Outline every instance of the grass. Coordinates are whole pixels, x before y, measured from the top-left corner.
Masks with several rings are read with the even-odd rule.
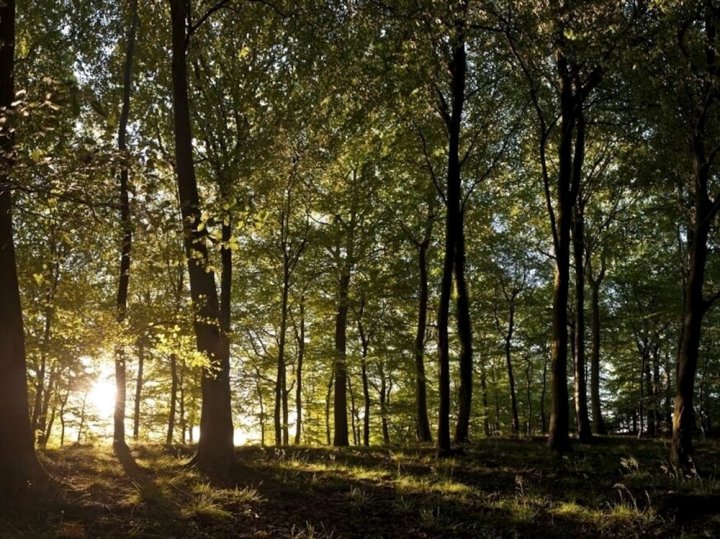
[[[356,537],[556,537],[570,534],[574,537],[720,537],[720,443],[711,440],[697,446],[701,473],[687,478],[667,465],[667,446],[661,441],[606,437],[589,446],[576,446],[571,454],[560,456],[549,453],[541,439],[488,439],[466,447],[464,456],[438,461],[431,447],[397,448],[348,448],[340,451],[327,448],[290,447],[279,450],[254,447],[238,448],[238,468],[229,488],[216,488],[194,470],[184,467],[190,449],[171,452],[161,447],[137,446],[120,459],[106,446],[79,446],[48,450],[41,455],[45,466],[66,488],[61,497],[40,500],[26,514],[0,515],[0,538],[75,537],[244,537],[329,538]]]

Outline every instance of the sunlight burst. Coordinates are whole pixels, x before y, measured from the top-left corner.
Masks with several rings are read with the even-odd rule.
[[[116,389],[114,381],[105,379],[96,381],[93,385],[88,395],[88,400],[95,409],[98,415],[103,418],[109,418],[113,416],[115,404]]]

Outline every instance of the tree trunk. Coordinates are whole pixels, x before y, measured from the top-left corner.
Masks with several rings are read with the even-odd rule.
[[[133,439],[138,442],[139,435],[142,389],[144,381],[143,376],[144,372],[145,353],[144,338],[140,337],[137,344],[138,358],[138,369],[136,381],[134,404],[133,433]]]
[[[335,328],[334,397],[334,409],[333,414],[334,422],[333,445],[337,447],[348,446],[347,395],[346,337],[349,302],[348,298],[350,279],[349,269],[341,274],[338,284],[338,299]]]
[[[297,352],[296,385],[296,430],[294,443],[298,445],[301,443],[303,411],[302,402],[302,383],[303,367],[305,347],[305,300],[303,295],[300,299],[300,313],[299,330],[296,337],[297,345]]]
[[[179,425],[181,432],[181,441],[182,445],[185,445],[187,440],[186,436],[187,430],[187,426],[185,404],[185,362],[183,358],[181,362],[178,381],[179,385]]]
[[[684,469],[689,470],[694,468],[692,434],[695,418],[693,403],[695,378],[697,369],[703,317],[706,311],[707,304],[702,295],[707,254],[707,229],[703,226],[697,226],[690,247],[690,271],[687,285],[685,310],[683,320],[683,337],[678,362],[676,388],[674,407],[671,456],[674,463]],[[700,220],[706,213],[700,213],[696,219]]]
[[[281,446],[284,441],[287,445],[287,426],[283,420],[283,405],[286,401],[285,397],[286,393],[286,365],[285,354],[288,314],[288,304],[290,280],[288,261],[286,255],[284,258],[283,285],[281,299],[281,315],[279,331],[277,367],[277,373],[275,389],[274,423],[275,433],[275,446]]]
[[[483,408],[483,429],[485,437],[489,437],[491,433],[490,430],[488,397],[487,380],[486,369],[484,360],[480,362],[480,374],[481,396]]]
[[[175,354],[170,354],[171,385],[170,398],[170,407],[168,421],[168,428],[166,438],[166,445],[169,446],[173,445],[174,435],[175,420],[176,410],[176,405],[178,385],[177,358]]]
[[[504,334],[504,347],[510,394],[511,398],[512,422],[512,431],[514,435],[518,435],[520,431],[518,408],[515,383],[512,361],[512,340],[514,332],[515,302],[518,292],[514,289],[508,298],[508,306],[509,310],[507,331]]]
[[[462,227],[461,204],[461,166],[459,150],[465,92],[466,56],[463,24],[458,22],[453,42],[453,55],[449,66],[452,77],[451,85],[452,99],[451,111],[446,120],[448,131],[448,161],[446,195],[446,218],[443,271],[442,275],[438,316],[439,392],[440,399],[438,417],[438,456],[448,456],[451,452],[450,429],[450,368],[448,324],[453,274],[456,260],[456,250],[461,239],[459,233]],[[456,439],[464,440],[467,436],[467,424],[464,417],[459,419],[456,430]],[[466,400],[462,406],[466,406],[469,389],[466,385],[463,389],[463,395]],[[461,369],[466,368],[468,357],[465,361]],[[465,408],[461,408],[460,413],[466,413]]]
[[[40,353],[40,361],[35,388],[33,411],[31,419],[31,425],[35,434],[40,433],[39,437],[43,437],[47,407],[45,393],[50,394],[52,378],[52,371],[48,382],[47,391],[45,387],[45,379],[51,334],[52,322],[55,310],[55,297],[60,275],[60,265],[57,259],[56,240],[53,233],[50,243],[50,249],[53,260],[50,270],[50,276],[48,280],[50,284],[45,295],[44,323],[42,343]],[[40,441],[37,442],[42,445]]]
[[[325,401],[325,413],[326,435],[327,445],[331,445],[330,411],[331,401],[333,386],[335,377],[334,370],[331,374],[330,379],[328,384],[328,388]]]
[[[585,144],[585,121],[583,111],[583,102],[592,88],[599,80],[599,71],[595,71],[588,81],[578,88],[579,75],[561,52],[556,61],[560,83],[560,138],[558,148],[557,205],[554,213],[555,275],[553,302],[551,382],[552,404],[547,446],[560,453],[570,450],[569,429],[569,412],[567,378],[568,343],[568,301],[569,291],[570,233],[573,210],[580,186]]]
[[[120,259],[120,267],[116,308],[116,316],[118,324],[122,325],[126,317],[131,258],[132,232],[132,226],[130,217],[128,160],[126,139],[130,108],[130,100],[132,88],[132,69],[135,51],[137,29],[139,22],[137,4],[137,0],[131,0],[129,4],[131,21],[127,34],[125,61],[123,75],[123,97],[119,121],[117,141],[122,160],[119,177],[120,191],[120,222],[122,233]],[[115,446],[126,446],[125,437],[126,357],[121,345],[117,345],[115,353],[116,397],[114,416],[114,430],[113,441]]]
[[[472,376],[473,372],[472,331],[469,309],[469,299],[465,277],[465,254],[464,213],[461,209],[459,216],[459,221],[456,246],[454,271],[456,288],[456,310],[458,337],[460,345],[459,358],[459,374],[460,382],[458,392],[458,415],[455,434],[455,441],[459,443],[469,442],[469,428],[472,400]]]
[[[14,148],[12,117],[7,117],[0,125],[0,327],[3,333],[0,342],[0,455],[0,507],[16,501],[18,497],[46,483],[48,478],[37,458],[34,447],[34,438],[29,413],[24,335],[13,234],[11,183],[12,155]],[[0,97],[0,109],[6,114],[11,111],[14,99],[15,0],[6,0],[0,3]]]
[[[0,486],[0,507],[22,500],[28,492],[44,486],[49,480],[37,458],[30,419],[26,376],[25,351],[25,341],[13,235],[11,182],[12,156],[14,148],[13,131],[13,117],[7,117],[0,125],[0,329],[2,333],[0,340]],[[6,114],[11,111],[15,100],[14,82],[15,64],[15,0],[4,0],[0,5],[0,109]]]
[[[426,329],[427,325],[427,314],[429,294],[427,263],[427,252],[431,241],[427,234],[418,247],[419,284],[418,319],[414,350],[415,358],[415,372],[416,380],[415,403],[417,438],[419,442],[432,442],[432,438],[427,409],[427,386],[424,361]]]
[[[201,210],[192,156],[193,150],[188,92],[186,47],[187,43],[188,11],[189,3],[184,0],[169,0],[172,26],[172,84],[177,180],[183,223],[184,241],[189,273],[191,295],[195,311],[194,324],[198,350],[208,358],[209,366],[202,369],[202,405],[200,421],[200,437],[195,460],[201,470],[213,477],[227,477],[234,461],[233,429],[231,408],[229,374],[229,344],[226,333],[221,328],[220,312],[214,273],[208,270],[207,230],[201,225]]]
[[[585,231],[583,203],[579,196],[573,208],[573,251],[575,270],[575,301],[576,305],[575,312],[574,353],[575,357],[574,368],[575,391],[574,396],[578,438],[581,443],[591,443],[592,435],[587,404],[587,392],[585,372],[585,277],[584,273]]]
[[[388,421],[388,412],[387,408],[391,386],[389,388],[385,374],[384,369],[381,364],[379,367],[380,379],[381,384],[379,392],[381,419],[381,425],[383,438],[383,442],[385,445],[389,445],[390,441]]]
[[[352,377],[348,375],[347,381],[350,398],[350,412],[351,424],[350,429],[352,433],[353,441],[353,445],[358,446],[360,437],[359,430],[359,426],[356,424],[359,420],[359,414],[356,405],[355,396],[354,391],[352,385]]]
[[[369,350],[370,336],[366,334],[362,318],[366,301],[361,297],[358,319],[358,331],[361,343],[361,373],[364,405],[363,428],[363,434],[362,438],[364,446],[369,446],[369,434],[370,412],[371,404],[369,390],[369,383],[367,371],[367,358]]]
[[[706,71],[695,78],[699,81],[697,90],[702,101],[698,116],[692,119],[692,151],[693,174],[690,190],[695,201],[689,228],[688,277],[686,283],[681,342],[678,358],[671,452],[671,461],[685,471],[696,469],[693,455],[692,434],[695,418],[693,403],[695,378],[697,370],[700,344],[702,337],[702,324],[704,315],[718,297],[717,293],[708,301],[703,296],[708,248],[708,236],[719,209],[717,194],[712,200],[709,195],[709,183],[717,173],[713,170],[717,154],[715,141],[709,140],[713,123],[710,116],[712,110],[717,108],[719,100],[716,81],[718,72],[717,45],[718,11],[711,1],[705,1],[701,8],[701,20],[696,23],[705,33],[706,43],[704,47]]]
[[[591,404],[593,421],[592,425],[594,434],[601,435],[607,434],[602,416],[600,396],[600,347],[601,343],[600,330],[600,314],[599,291],[601,283],[605,273],[605,266],[604,262],[596,279],[592,274],[592,267],[589,263],[587,275],[591,290],[591,321],[592,337],[591,360]]]
[[[125,421],[126,399],[126,388],[127,384],[126,375],[126,361],[125,352],[122,345],[117,345],[115,351],[115,381],[116,389],[114,413],[114,419],[113,442],[114,446],[119,447],[126,446],[125,437]]]

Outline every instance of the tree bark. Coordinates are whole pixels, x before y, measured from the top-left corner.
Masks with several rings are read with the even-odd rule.
[[[593,277],[592,266],[588,261],[588,272],[586,273],[591,289],[591,328],[592,332],[591,365],[591,404],[593,421],[592,424],[594,434],[601,435],[607,434],[602,416],[602,409],[600,397],[600,348],[601,344],[600,327],[600,309],[599,294],[600,286],[605,274],[605,265],[603,260],[602,265],[597,277]]]
[[[17,501],[28,492],[44,485],[49,480],[36,456],[32,429],[29,413],[24,335],[13,234],[11,182],[12,156],[14,144],[11,113],[14,99],[15,0],[6,0],[0,4],[0,112],[6,118],[0,125],[0,365],[0,483],[0,506]]]
[[[138,369],[136,381],[134,404],[133,429],[133,439],[138,442],[139,436],[140,421],[141,411],[141,403],[142,391],[144,380],[143,376],[144,374],[145,350],[144,339],[140,337],[137,344]]]
[[[170,407],[168,421],[168,428],[166,438],[166,445],[169,446],[173,445],[174,434],[176,407],[178,384],[177,361],[177,356],[171,353],[170,358],[171,381],[170,402]]]
[[[47,415],[47,404],[50,395],[53,376],[54,362],[47,387],[45,387],[45,377],[47,368],[48,352],[50,344],[52,323],[55,312],[55,298],[60,276],[60,266],[57,256],[56,239],[53,233],[50,242],[50,250],[53,260],[49,271],[50,275],[48,281],[50,283],[45,296],[44,322],[42,343],[40,353],[40,361],[35,388],[33,411],[31,419],[31,425],[35,434],[40,433],[38,437],[38,444],[43,446],[44,433]]]
[[[118,324],[122,325],[126,316],[131,261],[132,227],[130,216],[129,191],[129,180],[127,148],[126,140],[130,109],[130,100],[132,89],[132,71],[135,52],[137,28],[139,24],[137,1],[131,0],[129,4],[130,8],[130,23],[127,34],[125,61],[123,75],[123,96],[117,136],[118,150],[122,159],[119,178],[120,191],[119,195],[120,221],[122,232],[120,255],[120,267],[116,308],[116,316]],[[126,357],[121,344],[117,344],[115,352],[116,396],[114,415],[113,442],[115,446],[126,446],[125,438],[126,378]]]
[[[578,439],[582,443],[590,443],[592,439],[592,433],[589,418],[587,403],[587,392],[585,372],[585,265],[584,257],[585,249],[585,230],[583,202],[579,196],[573,208],[573,253],[575,269],[575,312],[574,353],[575,357],[574,368],[575,391],[574,396]]]
[[[338,284],[338,301],[335,322],[335,351],[334,374],[334,402],[333,417],[334,421],[333,442],[334,447],[349,446],[347,411],[347,372],[346,357],[347,321],[349,306],[348,292],[349,293],[350,274],[349,269],[341,274]]]
[[[299,330],[296,337],[297,345],[296,391],[296,430],[294,444],[299,445],[301,441],[303,422],[302,380],[303,372],[303,367],[305,348],[305,299],[303,294],[300,299],[300,313]]]
[[[448,153],[447,180],[445,200],[446,206],[446,218],[443,271],[442,275],[438,316],[439,392],[440,399],[438,417],[438,433],[437,450],[438,456],[448,456],[451,452],[450,429],[450,399],[449,336],[448,329],[452,282],[456,259],[456,254],[462,226],[461,205],[461,165],[459,151],[463,109],[465,95],[466,55],[464,37],[464,23],[457,21],[453,43],[453,53],[449,67],[452,78],[451,85],[452,101],[450,113],[443,112],[448,130]],[[458,419],[456,431],[456,439],[464,440],[467,436],[465,417]],[[466,406],[470,388],[466,385],[463,389],[464,406]],[[468,356],[460,370],[466,368]],[[464,414],[467,410],[463,408],[459,411]]]
[[[472,329],[469,308],[469,297],[465,277],[465,252],[464,213],[461,208],[459,216],[459,223],[457,232],[454,270],[456,294],[456,311],[459,347],[459,377],[460,381],[458,392],[458,416],[455,434],[455,441],[459,443],[469,442],[469,428],[472,400],[472,380],[473,368]]]
[[[429,295],[427,261],[427,253],[430,242],[429,233],[433,229],[429,226],[425,237],[418,247],[419,288],[418,309],[418,320],[414,347],[416,380],[415,403],[417,438],[419,442],[432,442],[432,438],[427,409],[427,385],[424,360],[427,325],[427,314]]]
[[[285,353],[288,318],[288,304],[290,280],[289,267],[289,261],[284,249],[283,256],[283,281],[281,299],[281,315],[279,332],[278,347],[277,372],[275,390],[274,422],[275,432],[275,445],[280,447],[283,443],[287,444],[287,426],[283,420],[283,415],[282,411],[286,393],[286,366]]]
[[[195,460],[202,471],[215,478],[227,477],[234,462],[233,427],[231,409],[229,374],[229,345],[227,334],[222,330],[218,297],[214,273],[208,270],[207,230],[201,225],[201,211],[193,160],[193,150],[188,91],[187,62],[186,54],[189,1],[181,0],[169,0],[172,26],[172,83],[177,181],[183,222],[184,242],[190,280],[191,295],[195,311],[194,324],[198,350],[206,355],[209,365],[203,368],[202,381],[202,403],[200,423],[200,437]]]

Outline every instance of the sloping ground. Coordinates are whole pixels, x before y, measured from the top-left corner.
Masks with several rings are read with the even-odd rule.
[[[73,447],[45,452],[43,459],[48,470],[66,486],[64,496],[41,500],[24,514],[0,515],[0,537],[285,537],[289,538],[354,537],[547,537],[720,536],[720,443],[707,441],[698,447],[702,474],[690,478],[678,476],[666,463],[667,449],[662,441],[604,438],[591,446],[576,446],[572,454],[560,457],[548,453],[543,440],[485,440],[465,448],[464,456],[443,460],[434,459],[432,448],[381,448],[336,450],[321,448],[268,449],[249,447],[238,449],[238,464],[232,488],[215,488],[193,470],[184,468],[189,450],[169,450],[159,447],[137,446],[129,454],[116,456],[109,447]]]

